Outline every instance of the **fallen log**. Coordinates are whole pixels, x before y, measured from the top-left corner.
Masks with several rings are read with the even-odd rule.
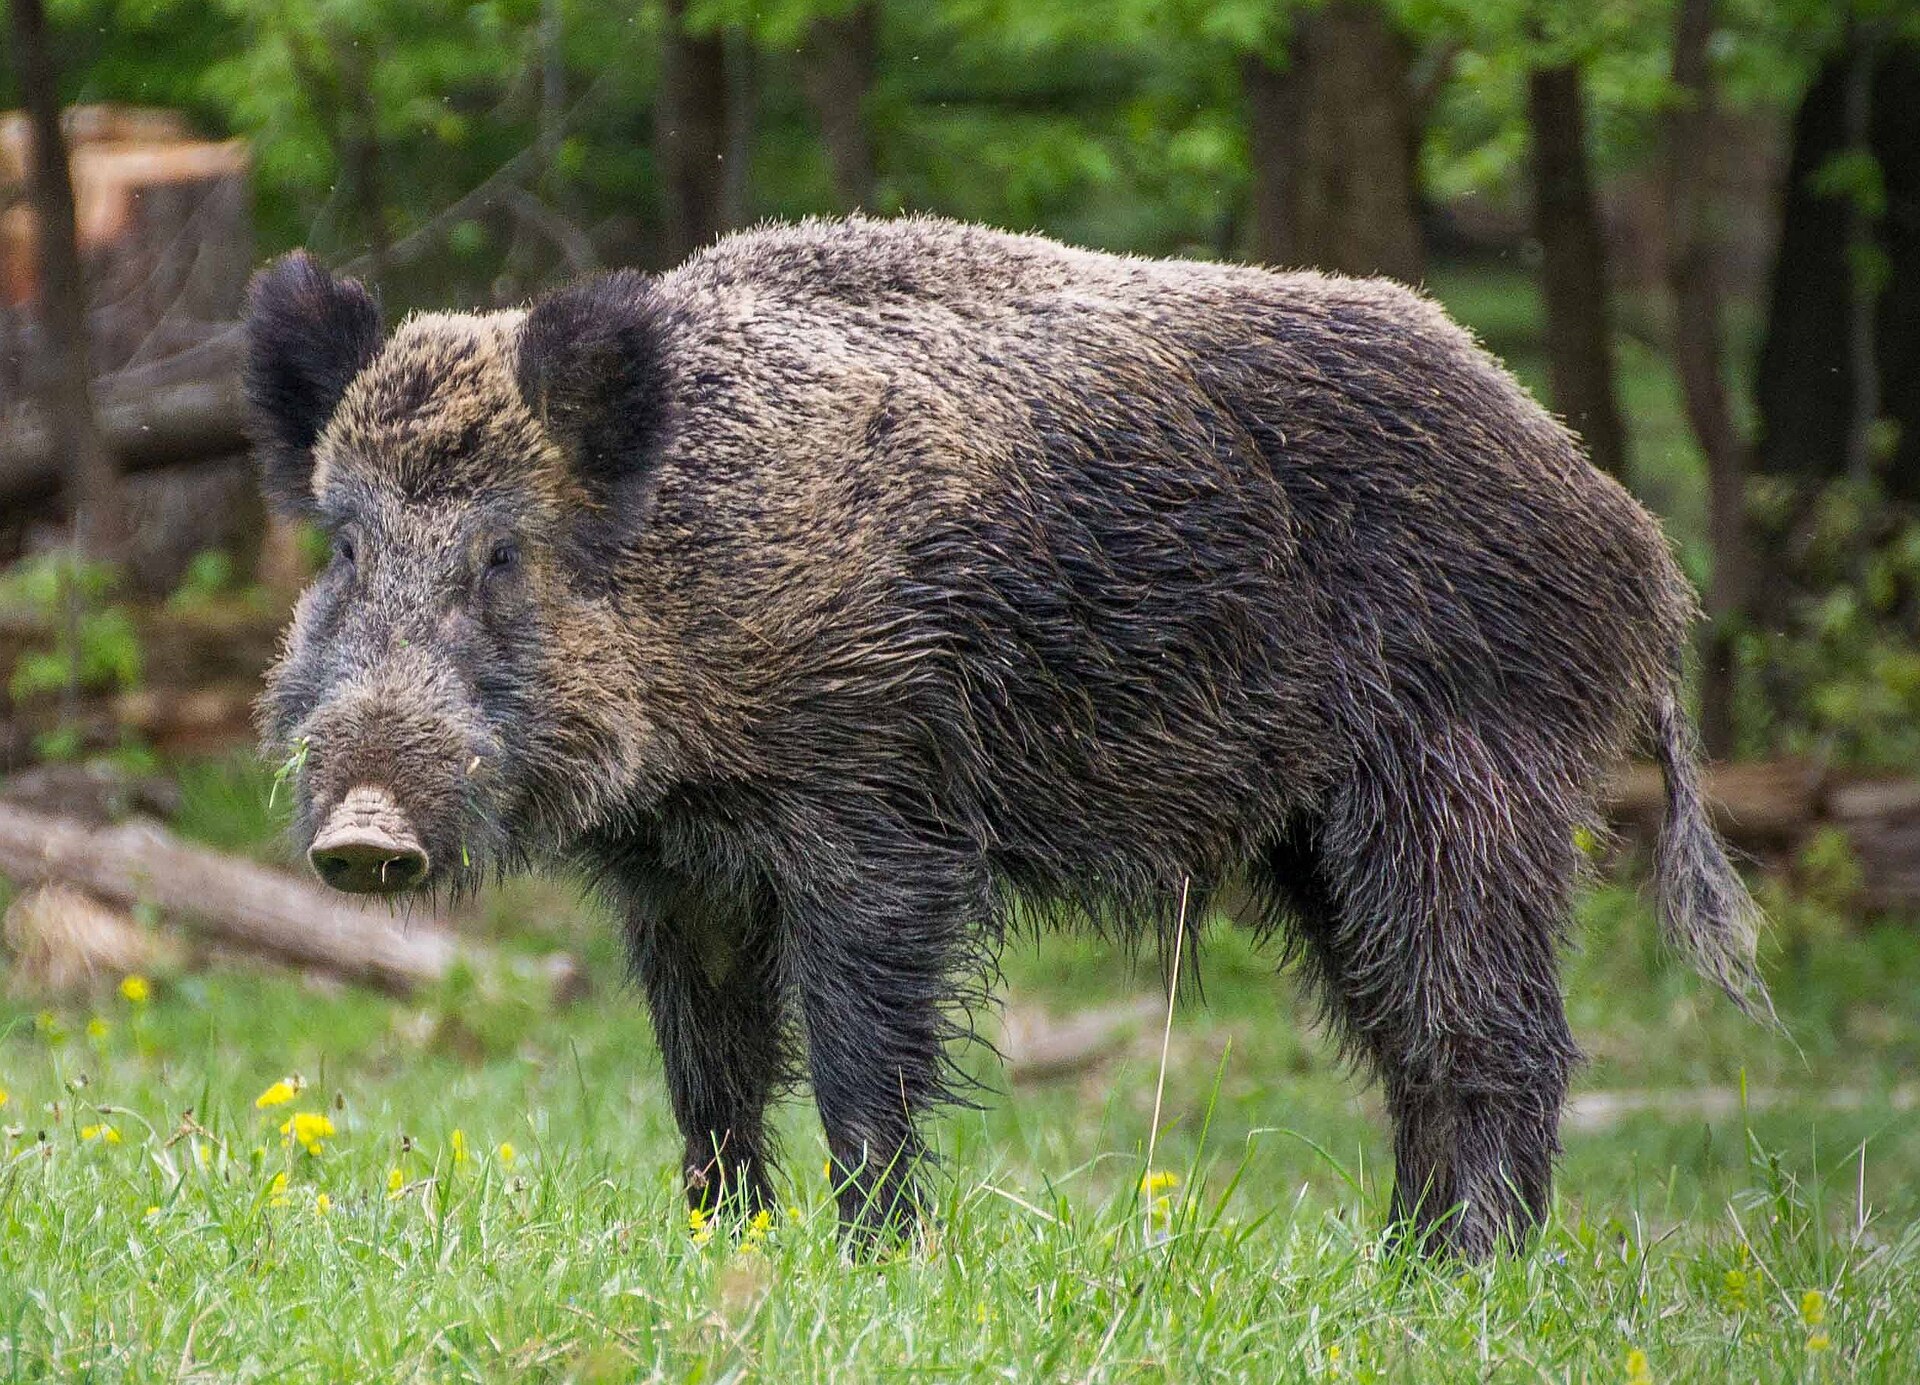
[[[1794,759],[1715,765],[1705,770],[1703,786],[1714,825],[1739,853],[1769,868],[1792,868],[1804,847],[1823,829],[1842,833],[1861,872],[1856,904],[1872,912],[1920,910],[1920,780],[1838,771]],[[1653,765],[1635,764],[1623,768],[1608,784],[1602,805],[1610,823],[1635,844],[1650,844],[1656,839],[1665,807],[1665,791],[1659,772]]]
[[[156,824],[138,820],[100,828],[0,803],[0,873],[21,886],[61,882],[118,907],[149,904],[205,939],[302,968],[324,972],[401,996],[444,977],[463,953],[459,941],[438,917],[395,914],[384,907],[363,905],[272,868],[187,843]]]
[[[155,389],[126,392],[103,390],[96,404],[103,439],[125,473],[247,451],[244,400],[237,370]],[[57,495],[62,481],[63,460],[58,454],[54,434],[38,405],[22,404],[0,426],[0,511],[25,507]]]

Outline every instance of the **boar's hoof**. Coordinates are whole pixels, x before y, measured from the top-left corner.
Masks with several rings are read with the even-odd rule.
[[[429,859],[401,808],[385,790],[361,785],[348,793],[316,836],[308,854],[315,871],[330,886],[347,892],[385,894],[401,892],[419,883],[428,873]]]

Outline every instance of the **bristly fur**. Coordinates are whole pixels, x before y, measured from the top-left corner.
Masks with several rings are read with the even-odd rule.
[[[344,550],[304,601],[262,707],[269,743],[307,742],[303,822],[370,777],[408,806],[445,882],[543,856],[585,861],[624,912],[684,1132],[690,1198],[769,1196],[766,1103],[799,1072],[811,1079],[851,1224],[869,1229],[913,1215],[923,1116],[958,1089],[948,1052],[1012,909],[1170,941],[1184,879],[1195,919],[1221,889],[1251,890],[1256,926],[1285,931],[1347,1049],[1381,1079],[1396,1126],[1397,1211],[1423,1242],[1480,1255],[1524,1234],[1547,1205],[1565,1084],[1577,1060],[1556,966],[1599,774],[1649,726],[1673,787],[1660,877],[1673,931],[1730,990],[1752,986],[1750,908],[1705,822],[1676,691],[1695,602],[1656,524],[1499,366],[1425,298],[1392,283],[1109,256],[941,220],[775,226],[727,238],[663,277],[593,280],[519,314],[414,319],[355,377],[311,447],[317,508]],[[302,400],[265,392],[269,436],[297,436]]]

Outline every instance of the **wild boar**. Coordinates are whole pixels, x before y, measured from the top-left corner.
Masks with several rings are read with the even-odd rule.
[[[1742,1004],[1765,1004],[1753,964],[1755,910],[1704,817],[1681,673],[1696,601],[1655,521],[1437,305],[1396,283],[1121,257],[932,218],[808,222],[732,235],[660,277],[615,271],[515,311],[412,316],[387,337],[369,294],[296,253],[263,271],[251,293],[249,388],[269,496],[332,535],[333,558],[302,599],[260,711],[268,752],[296,764],[297,829],[320,876],[347,891],[455,890],[544,861],[581,864],[620,907],[661,1046],[695,1206],[764,1203],[774,1158],[764,1120],[771,1095],[804,1074],[826,1129],[845,1223],[865,1235],[912,1222],[926,1113],[956,1091],[951,1051],[1016,900],[1035,917],[1165,942],[1229,886],[1315,982],[1338,1039],[1382,1081],[1396,1130],[1395,1218],[1423,1245],[1479,1256],[1522,1238],[1546,1208],[1565,1087],[1578,1058],[1556,972],[1598,777],[1636,742],[1658,757],[1669,791],[1656,883],[1669,935]]]

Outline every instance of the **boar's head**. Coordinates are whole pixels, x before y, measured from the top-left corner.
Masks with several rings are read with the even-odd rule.
[[[620,810],[637,791],[649,728],[632,707],[633,622],[621,620],[618,568],[649,508],[649,482],[670,423],[666,325],[649,279],[622,272],[556,294],[526,312],[413,316],[386,338],[373,297],[297,252],[264,269],[251,288],[247,390],[267,497],[282,512],[314,524],[330,541],[330,559],[302,598],[259,707],[264,744],[290,781],[297,836],[321,878],[344,890],[378,893],[465,885],[549,851]]]

